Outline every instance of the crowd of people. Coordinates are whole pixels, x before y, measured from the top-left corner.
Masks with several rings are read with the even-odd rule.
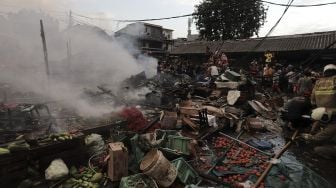
[[[200,64],[195,64],[189,61],[180,59],[172,59],[160,60],[158,63],[157,72],[158,74],[165,73],[180,74],[184,74],[188,75],[192,78],[193,78],[197,81],[199,81],[206,77],[208,77],[211,79],[215,79],[221,74],[225,72],[229,66],[229,64],[227,56],[223,53],[216,52],[208,57],[208,61],[206,63]]]
[[[306,68],[298,67],[291,65],[286,66],[270,62],[261,64],[254,60],[249,65],[249,71],[243,73],[248,77],[258,83],[256,86],[265,91],[269,91],[286,96],[290,99],[288,106],[288,117],[290,128],[294,124],[298,125],[303,123],[301,115],[308,114],[314,122],[309,132],[301,134],[301,138],[311,143],[315,143],[314,148],[315,152],[325,158],[332,159],[336,157],[336,65],[332,64],[326,66],[322,72],[318,73]],[[177,61],[174,63],[161,63],[158,67],[158,73],[164,72],[168,72],[180,74],[186,74],[197,80],[204,76],[214,80],[228,69],[230,65],[226,56],[224,53],[216,53],[209,56],[209,61],[201,65],[195,65],[187,61]]]
[[[204,66],[200,65],[195,65],[188,61],[180,60],[169,60],[170,62],[163,61],[159,61],[157,71],[158,74],[165,73],[180,74],[184,74],[188,75],[193,78],[195,78],[200,74],[203,72]]]
[[[285,93],[290,96],[298,95],[301,96],[309,96],[313,88],[313,85],[320,76],[320,74],[315,72],[311,70],[303,70],[299,68],[295,68],[295,67],[291,65],[285,66],[277,65],[271,66],[270,64],[266,64],[263,66],[258,64],[255,60],[250,63],[249,72],[251,78],[260,83],[261,89],[265,90],[269,89],[273,92],[280,93]]]
[[[310,96],[314,84],[318,78],[320,78],[321,74],[308,69],[304,70],[300,67],[295,67],[290,64],[286,66],[274,63],[268,63],[260,64],[257,60],[253,60],[248,67],[249,71],[243,72],[251,79],[257,82],[258,89],[271,91],[280,94],[285,94],[291,97],[296,96]],[[201,64],[195,64],[187,60],[175,59],[170,59],[163,61],[159,61],[157,70],[158,74],[162,73],[185,74],[198,81],[206,77],[213,79],[215,79],[229,68],[229,62],[227,56],[222,52],[216,52],[209,55],[208,62]]]
[[[278,66],[270,66],[270,64],[265,64],[262,68],[255,60],[250,65],[250,72],[251,78],[260,82],[262,87],[261,89],[270,90],[277,93],[282,93],[290,99],[286,105],[286,117],[289,122],[288,126],[292,129],[302,129],[302,131],[308,130],[308,133],[301,134],[300,138],[313,145],[315,153],[327,159],[334,159],[336,156],[336,65],[332,64],[325,66],[323,72],[320,74],[308,69],[296,68],[290,65],[284,67]],[[308,126],[311,124],[304,120],[304,114],[311,118],[312,126]]]

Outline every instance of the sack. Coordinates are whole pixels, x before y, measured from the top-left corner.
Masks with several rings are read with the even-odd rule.
[[[50,165],[45,171],[45,178],[48,180],[58,180],[63,177],[67,176],[69,172],[69,170],[65,163],[64,163],[62,159],[56,159],[52,161]]]
[[[103,139],[101,135],[97,134],[91,134],[85,137],[85,144],[87,147],[87,152],[90,154],[88,155],[100,154],[104,152],[105,150],[105,144]]]

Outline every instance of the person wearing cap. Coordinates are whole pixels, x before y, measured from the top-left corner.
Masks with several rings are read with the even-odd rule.
[[[330,64],[325,66],[323,72],[323,77],[319,79],[316,83],[311,96],[311,103],[317,107],[313,110],[311,118],[316,121],[310,134],[302,134],[301,137],[307,141],[318,145],[313,149],[317,154],[325,158],[330,159],[334,159],[336,156],[336,65]],[[325,128],[315,134],[314,134],[317,127],[322,127]]]

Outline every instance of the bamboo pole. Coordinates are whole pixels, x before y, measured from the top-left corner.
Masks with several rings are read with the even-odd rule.
[[[276,154],[274,158],[277,159],[279,159],[282,155],[290,146],[293,142],[295,138],[296,138],[299,131],[300,130],[296,130],[291,138],[291,140],[287,142],[287,144],[282,148],[280,152]],[[257,188],[266,177],[271,169],[273,165],[272,163],[269,163],[267,167],[260,177],[259,177],[257,181],[253,186],[253,188]]]

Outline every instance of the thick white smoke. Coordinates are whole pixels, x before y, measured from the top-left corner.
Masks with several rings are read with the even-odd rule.
[[[134,58],[127,48],[102,30],[98,28],[89,26],[75,26],[61,31],[57,20],[50,16],[41,12],[30,11],[24,10],[17,13],[12,13],[5,17],[0,17],[0,82],[5,82],[10,84],[22,92],[29,91],[36,93],[42,97],[41,101],[44,100],[52,100],[61,101],[62,104],[76,110],[80,115],[87,116],[97,116],[114,110],[117,107],[110,104],[102,105],[94,105],[81,98],[83,88],[92,88],[103,84],[115,91],[118,87],[120,82],[129,77],[142,71],[146,71],[147,76],[152,76],[155,74],[157,63],[155,59],[150,58],[143,56],[138,60]],[[42,19],[44,23],[49,59],[49,64],[51,73],[48,82],[43,56],[42,41],[41,43],[39,19]],[[71,51],[71,56],[66,55]]]

